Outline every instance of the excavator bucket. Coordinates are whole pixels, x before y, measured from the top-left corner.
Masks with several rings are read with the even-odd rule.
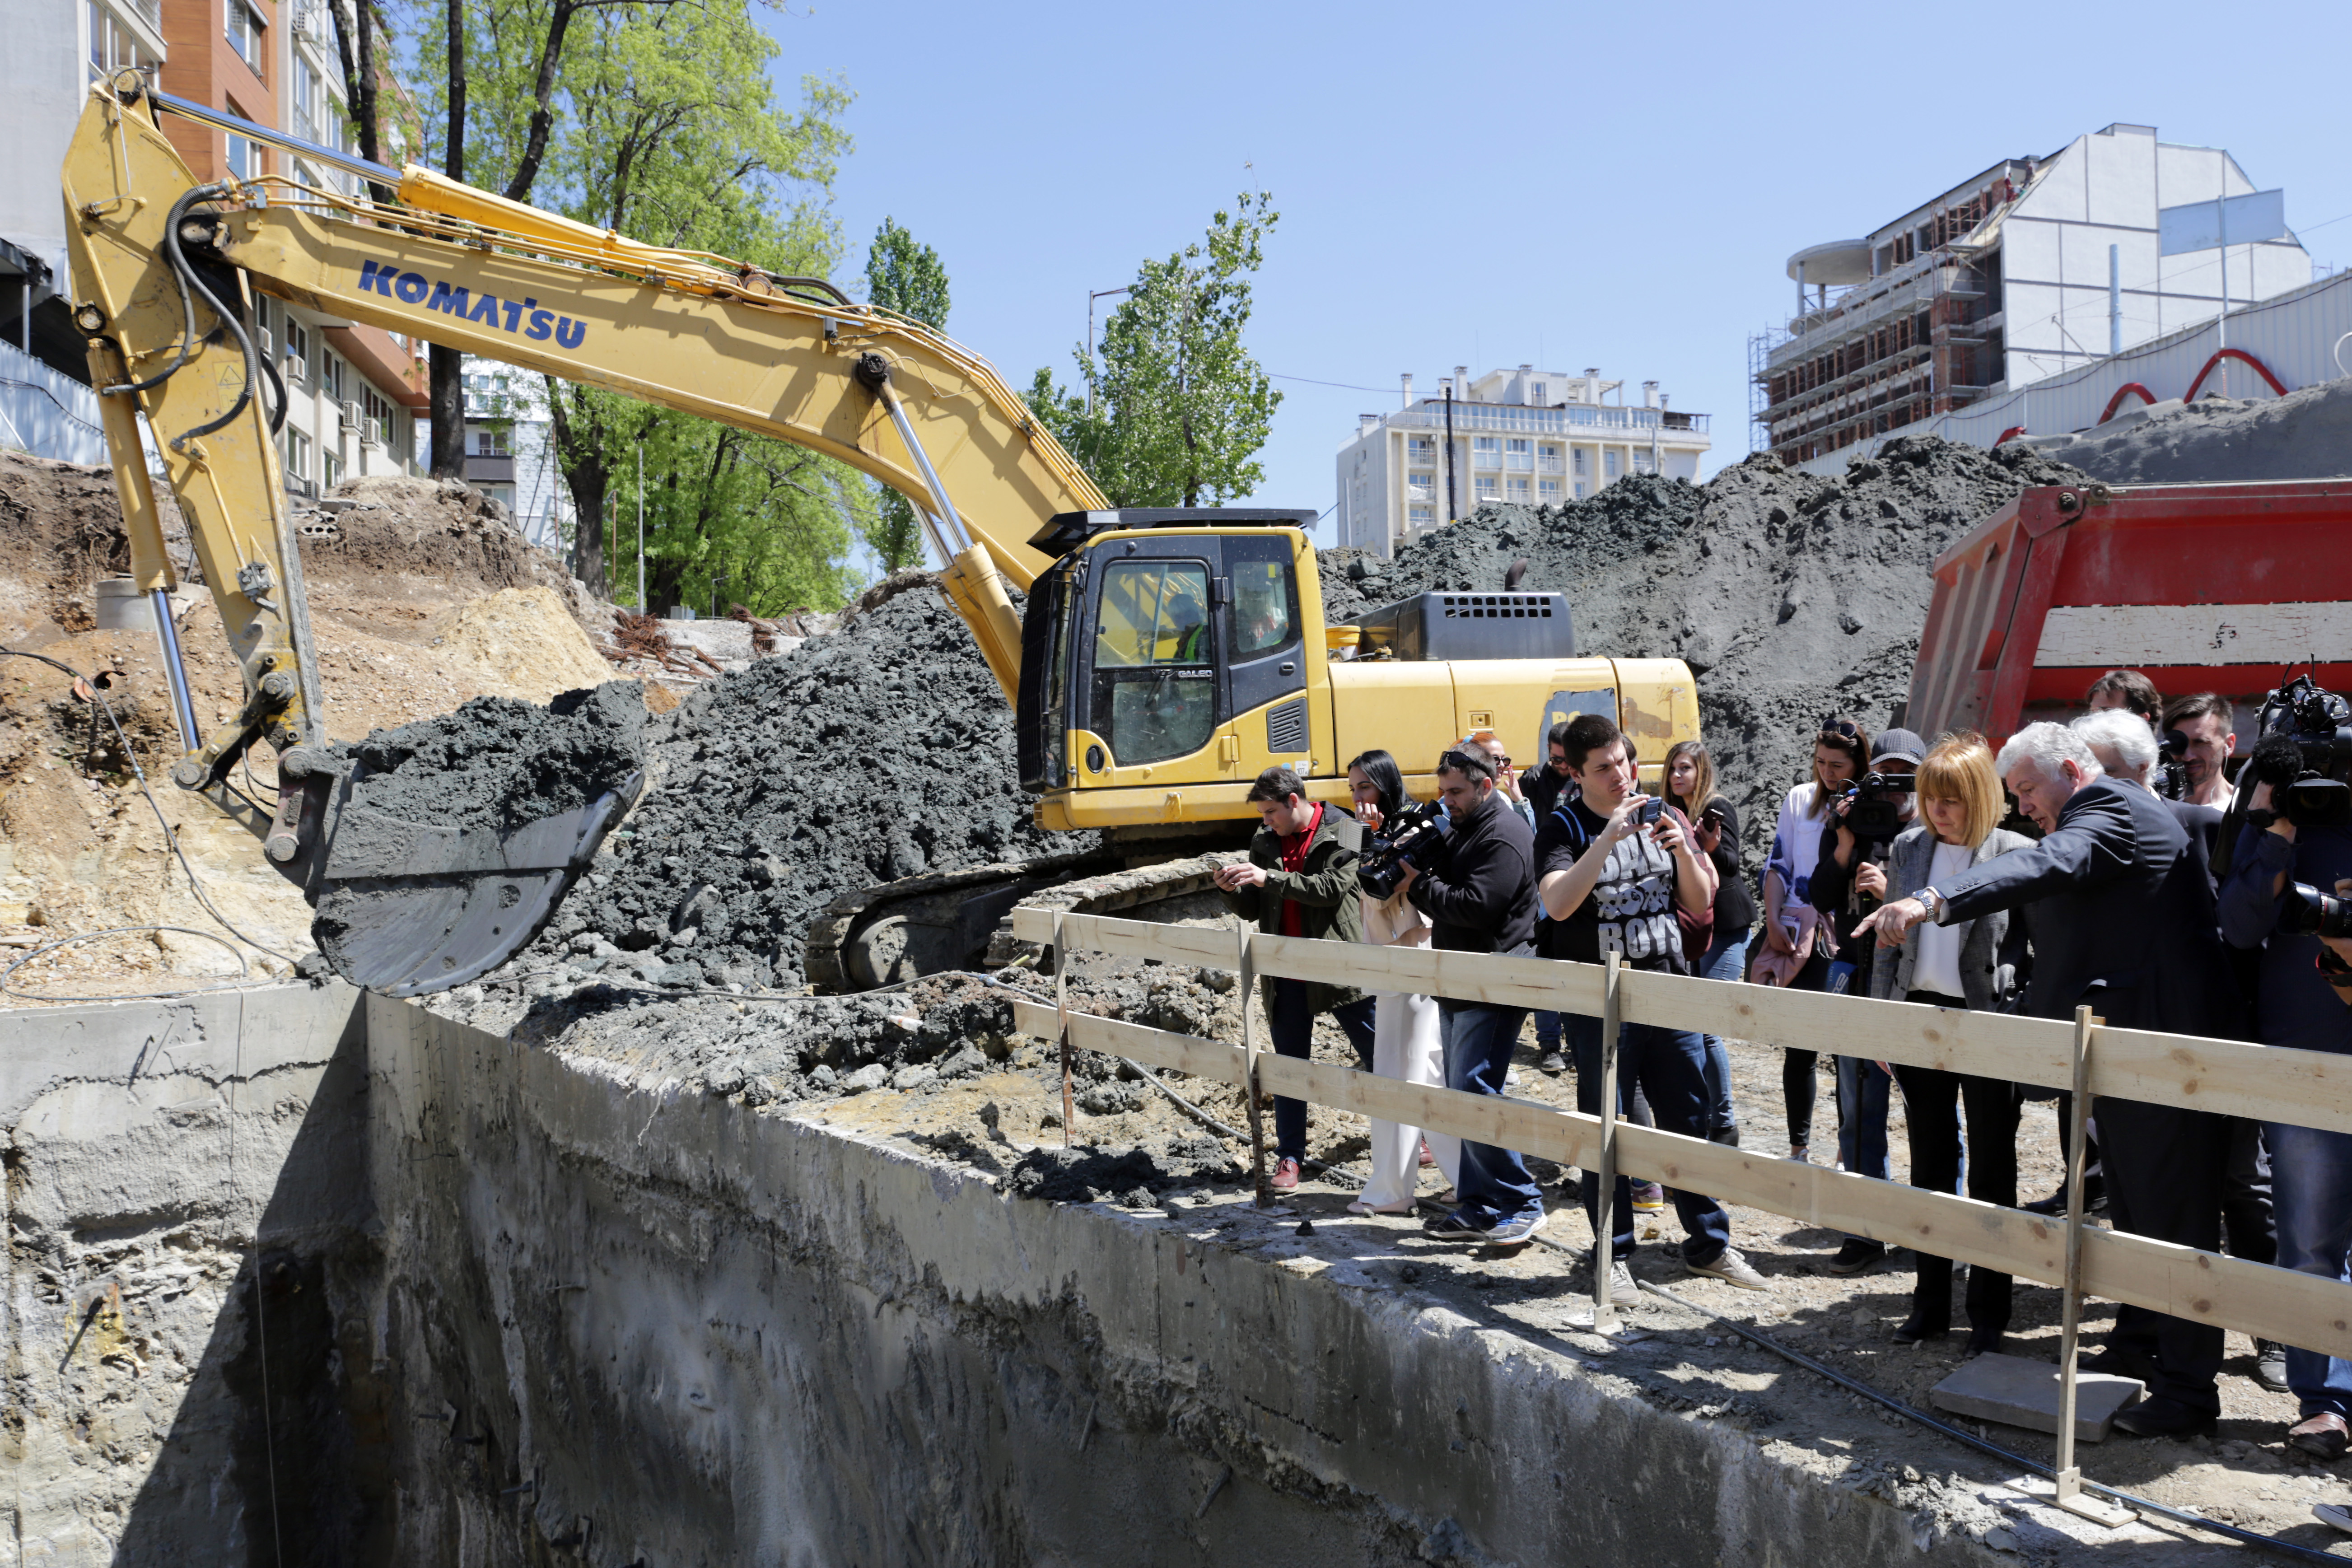
[[[353,787],[366,779],[365,768],[299,749],[281,763],[281,806],[266,848],[271,859],[302,885],[316,911],[312,935],[333,970],[353,984],[398,997],[428,994],[464,984],[499,966],[538,935],[643,788],[643,771],[577,808],[511,825],[450,827],[401,818],[352,801]]]

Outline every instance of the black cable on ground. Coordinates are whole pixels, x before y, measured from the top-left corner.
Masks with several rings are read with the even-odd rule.
[[[0,647],[0,655],[29,658],[53,668],[87,688],[117,735],[118,742],[164,836],[166,843],[188,877],[192,892],[209,916],[239,941],[291,966],[297,962],[292,957],[249,937],[226,918],[211,900],[158,802],[137,755],[109,700],[89,679],[63,662],[41,653]]]

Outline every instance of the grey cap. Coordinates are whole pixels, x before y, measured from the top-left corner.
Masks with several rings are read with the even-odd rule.
[[[1896,728],[1882,731],[1874,738],[1870,751],[1871,761],[1874,763],[1890,760],[1906,761],[1916,766],[1923,764],[1926,744],[1916,733],[1906,729]]]

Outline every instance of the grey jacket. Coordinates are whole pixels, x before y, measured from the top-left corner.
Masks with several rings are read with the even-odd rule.
[[[2025,922],[2003,909],[1958,924],[1960,931],[1960,971],[1965,1001],[1970,1010],[1991,1011],[2023,983],[2027,961]],[[1936,842],[1931,827],[1920,824],[1906,830],[1892,842],[1887,864],[1888,902],[1909,896],[1929,882]],[[1873,968],[1871,992],[1878,999],[1901,999],[1912,990],[1921,928],[1915,926],[1906,935],[1895,963],[1883,956]],[[1977,848],[1970,867],[2029,846],[2032,841],[2018,834],[1996,827]]]

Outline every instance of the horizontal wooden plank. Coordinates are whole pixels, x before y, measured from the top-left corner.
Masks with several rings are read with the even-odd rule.
[[[1630,971],[1621,976],[1621,1009],[1626,1021],[1996,1078],[2048,1089],[2072,1087],[2072,1026],[2065,1022]],[[2162,1104],[2190,1104],[2221,1113],[2352,1133],[2352,1057],[2102,1026],[2094,1044],[2093,1092]],[[1599,1016],[1603,972],[1599,965],[1259,935],[1252,942],[1260,973],[1376,991],[1402,992]],[[1230,969],[1237,964],[1237,941],[1228,928],[1170,926],[1087,915],[1067,915],[1065,931],[1073,947]],[[1016,931],[1031,940],[1051,941],[1049,912],[1016,910]]]
[[[2055,1219],[1621,1122],[1617,1163],[1627,1174],[1832,1229],[1918,1249],[2051,1286],[2063,1282],[2064,1225]],[[2352,1288],[2331,1280],[2114,1232],[2086,1229],[2083,1276],[2086,1291],[2328,1353],[2352,1356]],[[1339,1066],[1261,1052],[1258,1064],[1261,1089],[1584,1167],[1598,1162],[1598,1119],[1508,1097],[1489,1097],[1409,1083]],[[1244,1055],[1237,1047],[1075,1012],[1070,1016],[1072,1043],[1187,1075],[1239,1083]],[[1017,1026],[1040,1037],[1054,1038],[1060,1016],[1052,1006],[1024,1000],[1015,1003]]]
[[[2331,654],[2352,644],[2352,604],[2339,602],[2212,605],[2053,605],[2048,609],[2034,656],[2036,668],[2242,665],[2282,666],[2303,663],[2321,649]]]

